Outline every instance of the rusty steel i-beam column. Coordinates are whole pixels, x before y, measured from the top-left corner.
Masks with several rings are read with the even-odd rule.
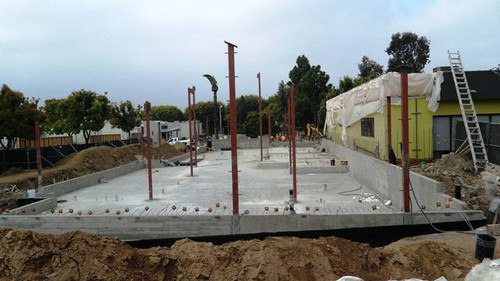
[[[267,109],[268,119],[268,130],[269,138],[269,142],[270,144],[272,140],[272,136],[271,121],[271,112],[270,107],[269,105]]]
[[[262,107],[261,88],[261,80],[260,71],[257,75],[258,80],[259,98],[259,120],[260,138],[260,149],[261,161],[263,161],[263,148],[262,129]]]
[[[192,135],[191,116],[192,109],[191,108],[191,92],[192,92],[191,88],[188,88],[188,116],[189,136],[189,140],[190,160],[190,172],[191,178],[193,175],[193,155],[192,146],[193,140]]]
[[[195,93],[196,87],[194,86],[192,86],[193,104],[192,109],[193,107],[193,112],[194,130],[194,138],[195,144],[194,142],[195,159],[195,163],[194,161],[195,167],[197,167],[198,145],[198,131],[199,131],[196,115],[196,110]]]
[[[162,122],[158,121],[158,159],[161,159],[162,152],[161,151],[161,139],[162,141],[161,134],[161,123]]]
[[[145,153],[144,140],[144,128],[141,124],[140,133],[140,143],[142,154],[143,158]]]
[[[287,121],[288,135],[288,139],[289,157],[289,165],[291,168],[292,164],[292,152],[291,148],[292,144],[291,139],[291,110],[290,106],[291,108],[290,96],[287,100]]]
[[[392,119],[391,104],[391,98],[389,95],[387,98],[387,106],[386,104],[387,112],[387,134],[388,152],[388,154],[392,146],[392,122],[391,117]]]
[[[37,165],[38,183],[38,187],[39,189],[42,185],[42,174],[41,155],[41,149],[40,130],[40,125],[38,121],[37,120],[35,124],[36,144],[36,149]]]
[[[151,104],[147,100],[144,105],[144,106],[146,113],[146,125],[147,145],[146,143],[147,149],[147,154],[148,174],[149,198],[149,200],[153,200],[152,174],[151,159],[151,138],[150,134],[151,130],[150,123],[150,112]]]
[[[238,176],[237,153],[237,137],[236,116],[235,79],[234,56],[234,48],[238,46],[231,43],[224,41],[228,46],[228,61],[229,81],[230,103],[230,116],[231,138],[232,179],[232,185],[233,207],[233,214],[239,214],[238,182]]]
[[[402,126],[402,157],[403,185],[404,212],[411,212],[410,201],[410,195],[409,172],[409,127],[408,106],[408,73],[402,71],[401,76],[401,104]]]
[[[293,193],[295,201],[296,203],[297,199],[297,190],[296,169],[296,139],[295,128],[296,130],[295,123],[295,101],[296,89],[294,85],[292,85],[291,88],[291,114],[292,136],[292,150],[293,158],[292,156],[293,166]]]

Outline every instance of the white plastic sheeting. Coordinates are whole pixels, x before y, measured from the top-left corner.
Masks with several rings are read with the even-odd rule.
[[[382,113],[388,96],[392,97],[391,104],[400,104],[401,88],[401,76],[400,73],[390,72],[331,99],[326,102],[326,107],[327,111],[324,130],[326,134],[326,127],[336,127],[338,123],[343,126],[342,139],[346,145],[347,139],[346,128],[363,118],[369,115],[377,112]],[[441,72],[431,73],[433,74],[419,73],[412,73],[408,74],[408,93],[410,97],[420,97],[425,98],[428,102],[428,109],[435,112],[439,105],[441,85],[443,81],[443,76]],[[336,112],[336,119],[334,114]]]

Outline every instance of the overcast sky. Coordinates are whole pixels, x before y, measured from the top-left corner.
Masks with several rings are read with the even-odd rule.
[[[101,93],[107,91],[111,101],[131,100],[135,104],[143,104],[146,99],[154,105],[169,104],[185,109],[187,103],[187,88],[193,85],[197,87],[197,102],[213,99],[209,83],[202,75],[206,73],[214,74],[219,83],[219,100],[224,101],[228,99],[226,40],[238,45],[235,61],[237,78],[236,83],[237,95],[257,93],[256,72],[262,72],[262,89],[264,97],[274,94],[281,79],[286,81],[298,55],[306,55],[312,64],[321,66],[330,76],[330,82],[335,86],[343,75],[357,76],[357,66],[364,54],[386,66],[388,57],[384,51],[393,33],[409,31],[426,36],[431,42],[431,62],[426,68],[426,72],[431,72],[433,67],[448,64],[446,50],[461,50],[464,66],[468,70],[489,69],[500,64],[500,1],[493,0],[411,1],[308,1],[290,0],[212,1],[208,0],[148,1],[90,1],[0,0],[0,81],[30,97],[45,99],[66,97],[73,91],[83,88]]]

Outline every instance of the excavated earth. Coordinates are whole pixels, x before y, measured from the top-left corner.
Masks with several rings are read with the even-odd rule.
[[[195,242],[188,239],[179,240],[171,248],[159,247],[144,249],[134,248],[118,240],[77,231],[59,235],[44,234],[28,231],[16,231],[8,229],[0,229],[0,280],[335,280],[346,275],[353,275],[368,280],[382,280],[412,278],[434,280],[442,276],[449,280],[463,280],[465,276],[477,262],[470,254],[441,242],[427,241],[406,241],[402,244],[397,242],[381,248],[373,248],[368,245],[334,237],[329,237],[314,239],[303,239],[292,237],[270,237],[263,240],[255,240],[238,241],[219,245],[203,242]]]
[[[143,155],[140,145],[128,145],[123,147],[114,148],[106,146],[92,147],[69,155],[57,163],[54,167],[42,170],[43,180],[43,184],[46,185],[81,176],[112,168],[135,161]],[[5,198],[10,196],[12,192],[5,192],[4,189],[9,189],[15,191],[23,191],[37,186],[37,170],[25,170],[17,168],[13,168],[0,175],[0,198]],[[168,158],[174,157],[185,153],[168,144],[163,144],[161,148],[161,157]],[[156,147],[151,150],[154,158],[157,158],[160,153]]]

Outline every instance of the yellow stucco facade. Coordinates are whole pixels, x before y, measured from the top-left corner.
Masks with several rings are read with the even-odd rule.
[[[433,158],[433,116],[445,116],[462,115],[457,101],[441,101],[436,112],[431,111],[427,108],[428,104],[426,100],[421,98],[409,98],[409,123],[410,159],[429,159]],[[384,112],[372,114],[364,118],[373,118],[374,128],[374,137],[370,137],[362,136],[361,129],[361,121],[356,122],[347,128],[346,132],[348,137],[348,146],[359,151],[387,160],[388,156],[387,127],[387,107],[384,107]],[[398,105],[391,105],[392,119],[392,146],[397,158],[401,158],[401,107]],[[477,114],[500,114],[500,100],[479,100],[474,102]],[[341,138],[342,130],[341,125],[334,128],[327,128],[327,136],[336,142],[343,143]]]

